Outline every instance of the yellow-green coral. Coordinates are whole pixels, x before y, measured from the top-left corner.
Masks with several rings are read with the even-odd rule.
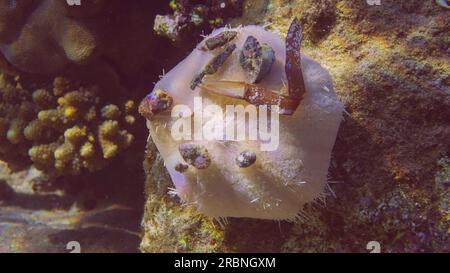
[[[53,144],[49,144],[35,145],[31,148],[29,150],[28,154],[36,167],[36,168],[41,169],[48,169],[53,167],[54,165],[54,154],[56,147],[57,149],[57,145],[58,144],[54,143]]]
[[[38,169],[52,176],[69,175],[77,175],[86,170],[91,172],[102,169],[115,157],[125,150],[132,144],[134,137],[129,131],[134,123],[135,103],[127,100],[121,107],[110,103],[102,107],[100,98],[96,87],[75,87],[66,79],[59,77],[54,80],[52,88],[40,88],[32,92],[25,91],[19,83],[19,77],[14,81],[1,74],[0,79],[0,96],[1,100],[0,109],[0,159],[12,164],[23,163],[18,165],[24,167],[32,163]]]
[[[35,91],[34,91],[32,95],[33,102],[37,104],[39,107],[44,108],[48,108],[52,106],[54,102],[54,96],[48,91],[44,89],[39,89]]]

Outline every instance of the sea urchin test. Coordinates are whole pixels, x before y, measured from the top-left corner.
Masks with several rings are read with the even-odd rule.
[[[301,28],[296,18],[291,25],[285,39],[259,26],[218,29],[207,37],[181,62],[161,79],[140,105],[140,113],[146,117],[151,138],[162,156],[166,167],[175,186],[174,191],[185,203],[194,205],[203,214],[214,218],[241,217],[281,220],[296,220],[301,214],[305,204],[324,197],[331,153],[342,117],[343,107],[333,90],[330,74],[316,62],[300,52],[302,37]],[[263,144],[275,140],[277,144],[275,149],[263,149]],[[174,131],[180,133],[176,136],[172,135]],[[215,137],[204,136],[210,133]]]

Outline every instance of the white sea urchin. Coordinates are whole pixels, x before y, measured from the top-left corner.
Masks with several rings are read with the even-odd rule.
[[[160,80],[154,87],[154,91],[162,90],[170,96],[174,106],[184,105],[194,110],[194,101],[201,96],[203,108],[214,105],[225,111],[227,105],[241,105],[260,104],[266,94],[264,90],[272,90],[270,104],[279,104],[283,115],[283,99],[287,99],[287,115],[279,116],[279,144],[277,149],[272,151],[261,151],[260,145],[263,139],[234,141],[198,139],[193,135],[200,134],[213,116],[204,114],[199,126],[189,133],[192,137],[192,141],[176,140],[171,136],[171,128],[179,117],[164,113],[155,113],[145,108],[156,103],[142,103],[141,112],[149,119],[147,123],[151,137],[165,161],[165,165],[176,188],[176,192],[184,202],[195,205],[199,211],[208,216],[217,218],[234,217],[242,217],[283,220],[295,220],[301,212],[304,205],[322,196],[326,185],[330,157],[342,116],[343,107],[333,90],[332,80],[328,72],[316,62],[299,52],[301,37],[298,33],[291,33],[287,36],[297,34],[297,39],[289,46],[278,35],[270,32],[259,26],[248,26],[234,29],[224,28],[216,30],[210,35],[188,56]],[[267,75],[255,85],[258,92],[253,93],[261,100],[241,100],[244,96],[239,86],[253,84],[247,77],[239,61],[243,45],[249,36],[254,37],[262,45],[266,45],[273,49],[276,59]],[[215,61],[214,67],[200,79],[195,78],[231,43],[236,46],[236,50],[221,59]],[[236,31],[238,35],[227,35],[223,42],[213,41],[214,46],[210,50],[205,44],[207,40],[216,37],[225,31]],[[198,115],[190,113],[182,117],[188,124],[198,122]],[[208,164],[203,164],[201,168],[195,167],[196,157],[208,159]],[[233,130],[250,130],[251,122],[239,124]],[[242,157],[243,152],[252,155],[251,164],[239,164],[244,161]],[[292,98],[290,91],[301,92],[294,97],[294,105],[288,100]],[[190,147],[194,147],[196,151],[185,151]],[[271,129],[276,127],[269,122]],[[192,85],[193,78],[198,80]],[[258,118],[250,115],[249,119]],[[288,91],[284,83],[288,83]],[[304,80],[304,86],[299,86]],[[288,58],[299,58],[294,60]]]

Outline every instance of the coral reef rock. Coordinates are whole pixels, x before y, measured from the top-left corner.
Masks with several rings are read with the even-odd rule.
[[[227,19],[239,16],[242,14],[243,4],[243,0],[226,0],[222,1],[212,0],[205,1],[189,0],[174,0],[170,2],[170,6],[173,11],[173,14],[163,15],[156,15],[154,23],[154,30],[157,34],[168,38],[174,41],[179,41],[187,36],[192,34],[192,31],[198,32],[201,30],[210,29],[218,26],[222,26]]]

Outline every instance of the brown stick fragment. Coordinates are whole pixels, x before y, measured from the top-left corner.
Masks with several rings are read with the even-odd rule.
[[[296,98],[301,100],[305,93],[305,87],[304,80],[301,68],[301,55],[300,50],[303,37],[302,32],[302,28],[296,17],[292,22],[286,37],[286,53],[285,72],[287,77],[288,83],[288,87],[289,97]]]

